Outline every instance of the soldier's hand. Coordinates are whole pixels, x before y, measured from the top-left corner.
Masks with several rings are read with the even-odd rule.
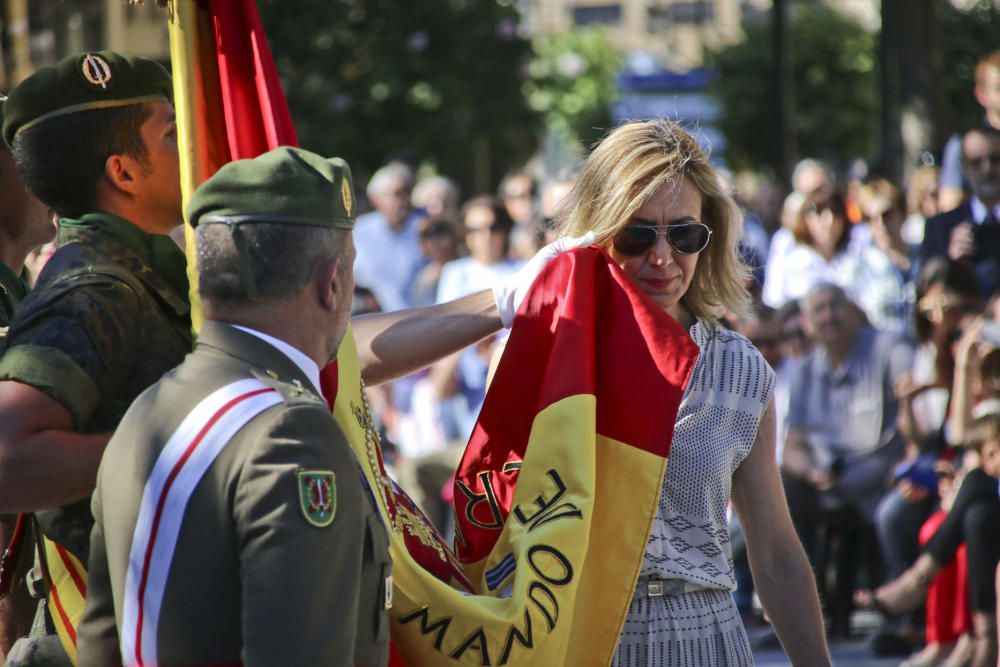
[[[547,263],[563,252],[580,247],[585,247],[594,243],[595,237],[592,231],[580,237],[565,237],[545,246],[515,274],[511,277],[493,287],[494,296],[502,323],[505,328],[511,327],[518,309],[520,305],[535,279]]]

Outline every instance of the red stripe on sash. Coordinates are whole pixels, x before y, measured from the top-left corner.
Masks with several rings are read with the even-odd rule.
[[[71,622],[64,608],[58,593],[57,587],[53,585],[50,588],[51,596],[59,616],[72,643],[75,645],[77,640],[75,628]]]
[[[160,522],[170,488],[185,464],[201,442],[206,434],[232,407],[245,400],[261,394],[276,391],[273,387],[256,390],[236,397],[220,408],[202,428],[188,446],[169,474],[158,500],[151,527],[150,536],[145,555],[138,591],[138,603],[135,652],[136,665],[140,666],[144,665],[141,652],[142,638],[143,614],[144,610],[143,601],[148,578],[150,561],[155,544]]]
[[[87,585],[83,580],[78,571],[72,562],[64,548],[57,544],[53,543],[60,558],[65,568],[69,573],[82,599],[86,597]]]

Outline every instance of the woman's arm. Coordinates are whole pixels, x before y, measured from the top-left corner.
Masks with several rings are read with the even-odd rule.
[[[762,418],[756,440],[749,454],[734,475],[732,499],[746,538],[749,561],[755,585],[763,605],[789,658],[796,667],[821,667],[830,663],[815,581],[803,549],[794,531],[775,461],[775,423],[774,406],[771,400]]]

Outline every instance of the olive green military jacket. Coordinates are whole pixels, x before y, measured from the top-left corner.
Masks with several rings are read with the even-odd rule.
[[[138,398],[115,433],[104,456],[92,505],[95,521],[90,548],[88,597],[78,632],[79,667],[103,667],[122,663],[120,648],[134,653],[125,660],[134,665],[137,639],[156,649],[144,662],[162,667],[207,665],[318,666],[384,665],[388,658],[388,610],[391,599],[391,571],[387,535],[355,457],[328,408],[299,368],[282,352],[257,337],[225,324],[207,321],[192,352],[181,365]],[[142,503],[155,504],[148,490],[156,487],[158,463],[168,455],[175,432],[195,433],[209,413],[198,412],[220,392],[245,381],[271,392],[272,403],[231,436],[191,491],[185,507],[172,495],[164,503],[158,526],[180,521],[171,558],[149,567],[129,563],[130,554],[158,553],[141,540],[154,531],[143,518]],[[150,582],[144,596],[127,595],[148,575]],[[164,581],[161,599],[149,597],[158,577]],[[191,414],[201,415],[195,427],[184,421]],[[143,631],[139,631],[138,608],[143,608]],[[170,540],[162,527],[155,540]],[[315,480],[327,480],[321,489]]]
[[[72,415],[75,430],[82,433],[112,432],[135,397],[181,361],[192,346],[185,256],[169,237],[147,233],[126,220],[106,214],[89,214],[78,220],[60,221],[59,247],[41,273],[34,288],[17,307],[7,335],[6,349],[0,360],[0,380],[13,380],[32,386],[62,403]],[[91,523],[89,500],[36,513],[43,532],[86,563]]]

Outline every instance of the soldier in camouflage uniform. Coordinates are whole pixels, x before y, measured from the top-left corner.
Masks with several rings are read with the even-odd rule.
[[[347,163],[285,146],[253,159],[228,163],[193,194],[188,210],[190,223],[197,227],[199,290],[207,319],[194,350],[183,363],[137,399],[108,444],[93,501],[95,521],[89,566],[90,586],[78,636],[79,667],[133,664],[189,666],[227,664],[344,667],[381,667],[387,662],[391,572],[387,532],[350,445],[320,394],[320,369],[333,359],[347,328],[353,293],[353,190]]]
[[[27,191],[15,168],[12,156],[6,145],[0,142],[0,216],[0,349],[15,308],[28,292],[28,286],[23,278],[25,259],[32,250],[51,240],[55,233],[48,208]],[[4,581],[8,593],[0,602],[0,660],[4,659],[14,641],[28,631],[33,613],[33,604],[24,586],[13,587],[12,582]],[[18,515],[0,515],[0,553],[10,542]],[[18,570],[23,557],[30,554],[31,547],[30,540],[22,540],[21,544],[27,546],[25,554],[11,554],[10,558],[5,557],[7,564]],[[24,572],[7,569],[3,573],[4,579],[13,575],[18,581]],[[3,121],[3,108],[7,97],[0,95],[0,127]],[[25,531],[27,524],[22,520],[20,530]]]
[[[38,71],[12,90],[4,108],[3,135],[27,188],[60,216],[59,248],[40,275],[35,288],[20,305],[9,328],[6,352],[0,360],[0,454],[6,463],[0,470],[0,510],[34,512],[44,536],[86,564],[91,524],[89,498],[105,443],[133,399],[183,358],[192,343],[184,255],[166,234],[181,222],[179,168],[170,76],[154,61],[104,52],[73,56]],[[8,665],[65,664],[69,661],[51,631],[51,609],[36,624],[31,641],[20,641],[8,657]]]

